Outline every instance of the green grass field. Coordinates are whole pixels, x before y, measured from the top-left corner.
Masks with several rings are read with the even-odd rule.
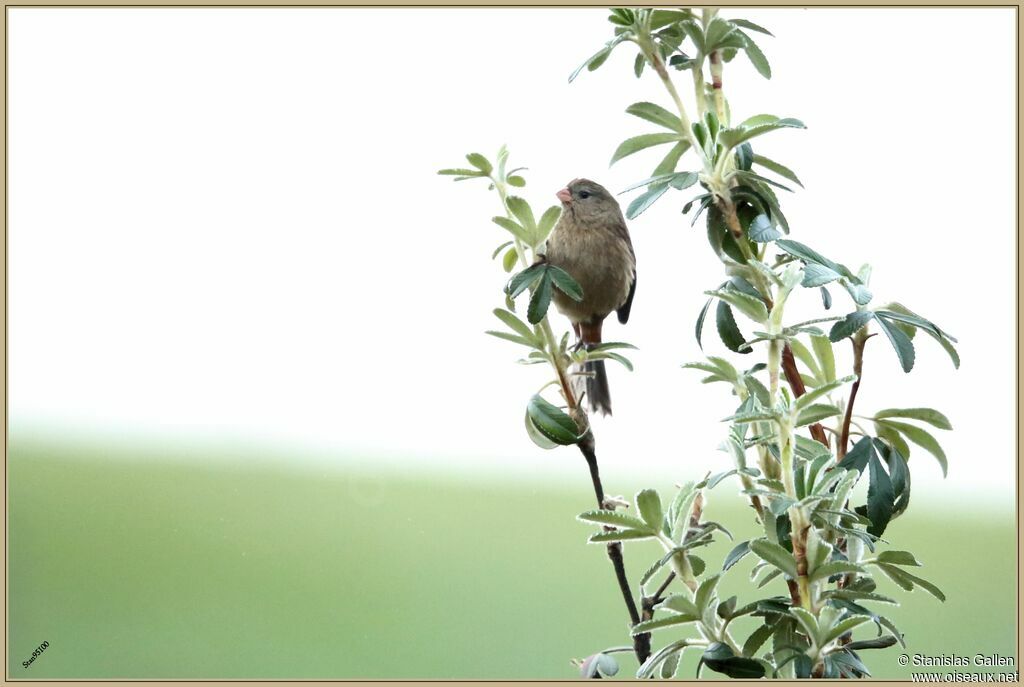
[[[505,488],[467,482],[349,474],[320,468],[195,458],[175,462],[174,450],[149,449],[160,458],[14,437],[9,445],[9,677],[18,678],[572,678],[570,659],[625,642],[625,613],[603,548],[584,543],[591,529],[573,516],[592,505],[584,474],[578,489],[516,485]],[[887,589],[905,602],[889,614],[907,635],[910,653],[972,655],[976,653],[1015,655],[1015,537],[1012,514],[973,520],[968,509],[938,512],[924,503],[893,524],[888,534],[925,561],[921,574],[941,586],[950,598],[944,605],[923,593]],[[731,525],[751,521],[725,484],[716,489],[710,515]],[[877,677],[910,678],[895,649],[862,654]],[[660,549],[642,541],[625,551],[634,581]],[[745,592],[749,558],[729,572],[723,584],[727,592]],[[21,664],[44,639],[50,646],[28,669]],[[731,545],[725,540],[705,557],[714,566]],[[692,677],[696,657],[688,656],[679,675]],[[658,644],[678,636],[668,629],[654,636]],[[784,594],[784,584],[776,580],[765,591]],[[624,662],[623,674],[631,674],[636,663]]]

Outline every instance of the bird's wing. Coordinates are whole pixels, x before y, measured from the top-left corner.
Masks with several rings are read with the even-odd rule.
[[[636,288],[636,283],[637,281],[635,271],[634,275],[627,298],[623,305],[617,310],[617,316],[620,323],[626,324],[628,320]]]

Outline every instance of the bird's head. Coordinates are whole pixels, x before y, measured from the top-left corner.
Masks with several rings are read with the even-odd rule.
[[[555,195],[562,203],[563,213],[570,213],[576,219],[583,222],[607,219],[614,219],[621,216],[619,205],[612,195],[601,185],[587,179],[578,178],[573,180]]]

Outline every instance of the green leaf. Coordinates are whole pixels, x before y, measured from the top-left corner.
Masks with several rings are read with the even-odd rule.
[[[742,354],[748,354],[753,351],[749,348],[739,348],[745,343],[745,338],[737,325],[730,306],[724,301],[719,301],[716,310],[716,325],[720,338],[729,350]]]
[[[779,118],[768,115],[761,116],[772,118],[761,120],[750,126],[743,124],[736,128],[725,129],[720,133],[719,140],[726,150],[730,150],[742,143],[769,132],[786,128],[807,128],[802,122],[794,118]]]
[[[526,184],[525,178],[519,175],[509,175],[506,180],[509,185],[515,187],[524,187]]]
[[[548,264],[547,267],[547,274],[551,279],[555,287],[575,301],[580,302],[584,295],[581,287],[566,271],[556,266]]]
[[[892,516],[895,494],[891,480],[873,450],[868,463],[870,474],[870,479],[867,496],[867,514],[873,524],[867,529],[870,534],[880,537],[884,532]]]
[[[803,187],[803,185],[795,173],[787,167],[762,155],[754,154],[752,162],[785,178]]]
[[[738,309],[754,321],[760,323],[766,322],[768,318],[768,311],[764,303],[761,299],[739,291],[720,289],[713,291],[705,291],[705,295],[714,296]]]
[[[906,372],[910,372],[913,367],[915,360],[915,352],[913,344],[907,335],[897,327],[882,317],[875,317],[877,322],[890,341],[898,356],[902,369]]]
[[[537,228],[533,212],[526,200],[516,196],[509,196],[506,200],[507,207],[529,236],[533,236],[536,232]]]
[[[751,62],[760,75],[767,79],[771,79],[771,70],[769,62],[764,54],[753,40],[745,33],[739,32],[743,39],[744,49]]]
[[[840,278],[839,274],[828,267],[814,263],[806,263],[803,278],[801,285],[807,288],[814,288],[822,286]]]
[[[876,317],[872,311],[855,311],[850,313],[842,320],[835,323],[829,333],[829,339],[833,342],[837,342],[853,335],[869,322]]]
[[[907,551],[889,550],[878,554],[877,558],[879,562],[895,565],[919,567],[922,565],[913,554]]]
[[[770,542],[766,539],[758,539],[750,542],[750,549],[763,560],[779,569],[792,578],[797,578],[797,573],[796,562],[792,554],[787,551],[778,544]]]
[[[505,291],[511,298],[515,298],[541,278],[546,271],[544,263],[537,263],[523,270],[512,277],[506,287]]]
[[[880,420],[892,417],[914,419],[928,423],[940,429],[949,430],[953,429],[947,417],[939,411],[931,408],[920,407],[918,408],[892,408],[879,411],[874,414],[874,419]]]
[[[821,385],[812,390],[807,392],[794,402],[794,407],[801,410],[810,406],[813,401],[848,383],[854,382],[857,378],[856,375],[851,375]]]
[[[946,598],[943,592],[936,586],[928,581],[916,576],[901,568],[887,564],[879,564],[878,567],[891,579],[902,588],[907,591],[911,591],[917,585],[938,599],[944,602]]]
[[[548,450],[556,448],[559,444],[553,442],[540,432],[530,416],[528,409],[524,414],[525,420],[525,425],[528,436],[537,446],[543,449]]]
[[[503,268],[506,273],[510,273],[514,269],[518,259],[518,253],[515,248],[511,248],[503,255],[502,264]]]
[[[636,496],[636,506],[643,520],[649,527],[649,529],[657,531],[661,529],[663,524],[664,518],[660,497],[656,491],[652,489],[646,489],[639,492]]]
[[[646,633],[655,630],[695,622],[699,617],[680,614],[673,614],[662,618],[641,622],[631,628],[631,633],[634,635]]]
[[[701,615],[707,609],[713,597],[715,589],[720,579],[720,575],[714,575],[703,581],[699,586],[695,594],[694,602]]]
[[[513,313],[503,309],[497,308],[493,310],[493,314],[507,326],[512,330],[521,336],[535,343],[539,343],[540,340],[535,333],[532,327],[523,322]]]
[[[499,253],[501,253],[503,249],[513,246],[514,241],[506,241],[498,246],[493,252],[491,258],[492,260],[497,257]]]
[[[708,310],[710,306],[715,299],[713,298],[709,298],[701,309],[696,322],[695,329],[695,334],[699,348],[703,351],[702,340],[702,334],[705,318]]]
[[[484,175],[488,175],[493,171],[493,167],[486,157],[478,153],[471,153],[466,156],[466,159]]]
[[[556,206],[549,206],[542,215],[538,223],[537,240],[534,241],[534,245],[538,245],[543,241],[554,227],[561,214],[561,209]]]
[[[877,422],[882,425],[898,431],[910,441],[932,454],[938,461],[945,477],[948,471],[948,463],[946,455],[940,444],[930,433],[923,429],[906,423],[885,419]]]
[[[529,244],[531,241],[531,235],[521,226],[509,218],[501,216],[494,216],[492,221],[508,231],[523,242]]]
[[[637,78],[641,78],[645,67],[647,63],[646,57],[642,53],[638,53],[634,60],[634,73]]]
[[[822,645],[827,644],[836,639],[845,633],[871,620],[871,616],[861,615],[854,615],[841,620],[832,627],[824,632],[821,641]]]
[[[807,367],[812,377],[815,378],[813,386],[820,384],[822,380],[822,372],[819,367],[817,360],[804,345],[798,339],[793,339],[789,341],[789,345],[795,356],[799,360]]]
[[[823,381],[828,382],[835,381],[836,375],[834,353],[828,337],[811,335],[811,340],[812,346],[818,359],[821,363],[821,370],[823,377]]]
[[[615,531],[595,533],[588,538],[588,543],[605,543],[653,538],[655,534],[647,531],[627,530],[618,530]]]
[[[541,350],[534,341],[514,334],[499,331],[487,330],[485,333],[492,336],[529,347]]]
[[[657,528],[652,528],[639,518],[618,511],[610,510],[591,510],[580,514],[576,518],[582,521],[626,529],[630,529],[649,534],[654,534]]]
[[[766,673],[765,665],[754,659],[736,656],[731,648],[723,643],[717,642],[710,645],[701,656],[701,663],[714,671],[735,679],[758,679],[764,677]]]
[[[824,419],[836,416],[840,414],[839,410],[836,406],[828,404],[814,404],[803,409],[798,415],[797,426],[804,426],[817,423]]]
[[[659,133],[661,132],[640,135],[630,138],[622,142],[613,154],[610,165],[628,156],[645,149],[663,144],[681,140],[680,135],[676,133]]]
[[[733,548],[726,557],[723,564],[723,572],[728,570],[732,567],[750,551],[750,541],[744,541]]]
[[[758,214],[749,225],[747,233],[750,239],[758,243],[766,243],[780,238],[783,234],[777,230],[771,220],[764,214]]]
[[[754,656],[760,648],[774,632],[774,627],[771,625],[761,625],[754,630],[744,643],[742,649],[742,653],[747,656]]]
[[[460,168],[442,169],[438,171],[438,175],[457,176],[462,178],[485,177],[488,175],[487,174],[477,170]],[[456,182],[462,179],[455,179]]]
[[[654,184],[648,191],[639,196],[631,202],[627,209],[626,214],[627,219],[634,219],[647,209],[667,191],[670,186],[666,183]]]
[[[771,32],[764,28],[746,19],[729,19],[731,23],[743,28],[764,34],[770,36],[774,36]]]
[[[648,102],[639,102],[631,105],[626,109],[627,113],[658,125],[667,128],[680,134],[686,134],[685,128],[679,118],[661,106]]]
[[[690,145],[688,141],[680,141],[673,146],[652,172],[652,176],[656,176],[675,172],[678,163],[683,154],[689,149]]]
[[[861,566],[845,561],[833,561],[820,566],[814,570],[810,577],[810,582],[826,579],[834,575],[850,573],[865,573],[865,569]]]
[[[744,143],[736,148],[735,155],[737,169],[744,171],[750,171],[754,156],[752,146],[748,143]]]
[[[693,600],[686,594],[673,593],[665,601],[658,606],[659,609],[667,609],[685,615],[700,616],[701,612]]]
[[[527,406],[529,416],[538,430],[542,434],[549,440],[560,445],[571,445],[577,443],[579,439],[579,429],[574,420],[561,410],[544,399],[539,395],[534,395]]]
[[[527,314],[528,321],[533,324],[538,324],[545,318],[552,296],[553,289],[552,282],[549,271],[545,270],[542,276],[534,290],[529,303]]]
[[[826,258],[816,251],[801,243],[788,239],[777,241],[776,246],[789,254],[801,259],[806,263],[815,263],[829,268],[843,276],[856,281],[855,277],[849,270],[838,264]]]

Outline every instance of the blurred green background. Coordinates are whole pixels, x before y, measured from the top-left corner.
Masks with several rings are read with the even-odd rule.
[[[578,485],[533,483],[404,476],[396,472],[346,471],[281,454],[255,455],[221,446],[118,446],[12,435],[9,444],[9,676],[15,678],[570,678],[576,675],[569,659],[626,643],[625,612],[603,548],[584,543],[591,529],[573,517],[593,504],[583,464]],[[1015,535],[1012,512],[990,512],[970,502],[941,509],[927,494],[915,494],[918,503],[886,533],[926,563],[921,575],[943,587],[949,598],[945,605],[920,591],[910,594],[881,585],[904,603],[888,613],[907,635],[910,654],[1015,654]],[[713,491],[708,516],[726,523],[739,538],[753,532],[753,522],[727,482]],[[909,678],[910,669],[898,666],[899,648],[862,654],[876,677]],[[633,582],[661,550],[647,541],[626,547]],[[726,575],[724,590],[748,600],[749,556]],[[714,566],[732,545],[723,540],[704,557]],[[44,639],[50,646],[27,670],[20,665]],[[689,654],[679,676],[692,677],[696,658]],[[656,645],[676,637],[678,629],[655,633]],[[784,593],[783,582],[775,581],[766,595]],[[636,662],[624,660],[622,676],[632,674]],[[607,485],[613,494],[638,485]]]

